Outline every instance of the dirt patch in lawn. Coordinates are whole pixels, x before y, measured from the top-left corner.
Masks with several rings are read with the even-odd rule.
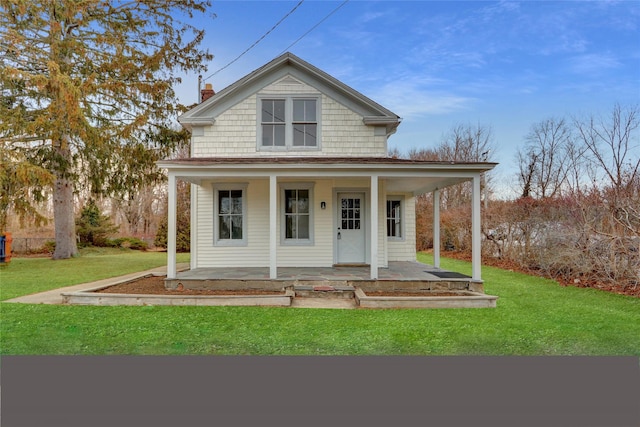
[[[158,295],[265,295],[282,295],[283,291],[266,290],[256,289],[230,290],[221,289],[217,290],[193,290],[189,289],[177,290],[169,290],[164,287],[164,276],[150,276],[115,285],[96,291],[98,293],[135,294]],[[433,292],[429,291],[425,292],[397,291],[368,291],[365,295],[375,297],[389,296],[430,297],[440,297],[463,296],[463,294],[454,292]]]
[[[245,290],[192,290],[188,289],[178,290],[169,290],[164,287],[164,276],[152,276],[142,278],[125,283],[115,285],[95,292],[102,293],[135,294],[160,295],[282,295],[284,291],[256,290],[249,289]]]

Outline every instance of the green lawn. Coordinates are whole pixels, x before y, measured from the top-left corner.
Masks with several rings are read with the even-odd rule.
[[[345,355],[625,355],[640,356],[640,299],[610,294],[598,290],[561,287],[553,281],[484,266],[485,292],[500,296],[496,309],[380,310],[347,310],[241,307],[104,307],[36,305],[1,303],[0,349],[2,354],[178,354]],[[52,261],[44,259],[14,259],[9,267],[0,272],[0,298],[4,299],[48,289],[154,267],[165,262],[165,254],[125,252],[85,256],[67,261]],[[442,259],[442,268],[469,273],[471,268],[468,262]],[[419,253],[419,260],[429,263],[431,258]]]
[[[167,254],[159,252],[140,252],[127,249],[99,248],[87,248],[81,250],[81,256],[65,260],[54,261],[49,258],[13,258],[8,266],[0,268],[0,301],[57,288],[88,282],[145,270],[165,265],[167,261]],[[189,254],[178,254],[178,262],[188,262]]]

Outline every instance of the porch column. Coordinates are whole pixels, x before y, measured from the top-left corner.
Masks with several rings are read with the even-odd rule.
[[[269,236],[269,249],[270,253],[269,257],[270,273],[270,279],[277,279],[277,198],[277,178],[274,174],[269,177],[269,225],[270,229]]]
[[[433,257],[434,267],[440,268],[440,247],[441,243],[440,238],[440,192],[438,189],[433,192]]]
[[[377,175],[371,175],[371,185],[370,190],[371,194],[370,199],[370,225],[371,223],[370,236],[371,245],[370,252],[370,277],[373,281],[378,278],[378,222],[378,203],[379,179]]]
[[[480,175],[475,175],[473,178],[472,195],[472,278],[475,280],[481,280],[481,198]]]
[[[177,192],[176,178],[173,173],[169,172],[168,179],[168,220],[167,243],[167,278],[171,279],[176,277],[177,272],[176,257],[176,214],[177,208],[176,206],[177,200],[176,196]]]

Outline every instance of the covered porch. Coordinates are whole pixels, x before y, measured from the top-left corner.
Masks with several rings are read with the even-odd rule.
[[[427,281],[437,278],[425,268],[421,272],[406,264],[393,266],[384,253],[386,241],[384,209],[386,195],[400,192],[415,196],[431,193],[433,198],[434,272],[440,268],[440,189],[466,181],[472,181],[472,282],[481,283],[481,240],[480,215],[482,174],[494,167],[494,163],[463,163],[416,161],[403,159],[355,157],[351,158],[289,157],[263,158],[191,158],[159,162],[159,166],[168,169],[169,186],[167,282],[187,279],[186,275],[198,276],[211,275],[213,281],[220,273],[235,276],[227,279],[241,280],[239,276],[246,275],[251,280],[265,281],[298,280],[302,277],[317,277],[321,278],[350,276],[348,280],[379,281],[401,279]],[[247,258],[242,268],[231,270],[198,265],[198,256],[192,251],[191,272],[178,274],[176,267],[176,200],[178,180],[184,180],[201,187],[232,180],[252,180],[262,182],[265,198],[262,208],[265,215],[261,227],[266,238],[262,242],[263,248],[259,254],[262,260]],[[327,208],[333,201],[333,223],[326,221],[317,234],[333,235],[333,250],[330,241],[326,246],[325,256],[334,257],[334,263],[324,261],[325,265],[306,268],[291,267],[290,262],[282,255],[284,248],[278,228],[279,214],[278,188],[281,183],[293,181],[311,181],[320,179],[333,181],[334,196],[341,187],[340,180],[358,180],[358,191],[362,191],[366,201],[366,260],[358,267],[336,266],[336,238],[340,239],[336,196],[327,201]],[[323,199],[321,209],[326,209]]]

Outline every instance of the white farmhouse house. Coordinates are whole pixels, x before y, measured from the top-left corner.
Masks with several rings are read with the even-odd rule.
[[[159,162],[159,166],[168,170],[169,189],[168,279],[176,277],[176,179],[192,183],[191,216],[191,269],[260,267],[268,269],[270,279],[277,279],[279,267],[325,267],[366,265],[373,280],[393,261],[416,261],[415,196],[433,192],[434,202],[435,267],[439,267],[439,189],[465,181],[472,181],[473,280],[480,281],[480,188],[481,174],[492,169],[495,163],[461,163],[416,161],[389,158],[386,143],[402,121],[396,114],[291,53],[285,53],[202,102],[179,118],[179,122],[191,132],[191,157]]]

